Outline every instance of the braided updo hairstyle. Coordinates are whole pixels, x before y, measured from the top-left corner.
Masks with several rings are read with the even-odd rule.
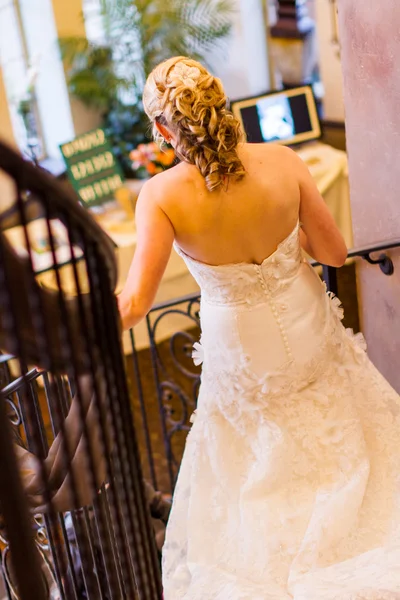
[[[227,110],[227,100],[221,81],[209,73],[200,63],[185,57],[174,57],[159,64],[148,77],[143,94],[143,102],[146,113],[153,123],[153,135],[158,142],[163,140],[155,125],[157,122],[169,128],[176,136],[175,152],[179,159],[197,166],[204,178],[209,191],[213,191],[223,184],[227,176],[233,176],[238,180],[244,177],[245,170],[237,152],[237,147],[242,137],[240,122]]]

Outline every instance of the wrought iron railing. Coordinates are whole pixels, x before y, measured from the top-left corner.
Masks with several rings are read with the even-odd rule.
[[[31,518],[35,547],[45,589],[45,598],[49,600],[116,600],[122,598],[138,598],[147,600],[147,595],[136,591],[128,592],[126,588],[126,568],[124,564],[113,508],[115,494],[108,482],[101,486],[93,503],[76,509],[63,510],[61,505],[55,514],[33,514]],[[10,355],[0,355],[0,399],[5,402],[8,418],[12,425],[13,439],[19,450],[19,470],[30,470],[34,454],[22,454],[23,450],[33,451],[34,446],[33,435],[41,437],[44,456],[48,455],[49,445],[56,437],[59,430],[56,413],[61,412],[65,421],[77,388],[64,376],[49,377],[47,373],[33,369],[24,375],[16,378],[12,376],[14,358]],[[20,599],[6,527],[0,516],[0,570],[7,596],[11,600]],[[29,412],[33,412],[36,417],[33,421]],[[104,515],[106,520],[101,524]]]
[[[79,600],[162,600],[159,563],[146,495],[124,364],[114,291],[117,277],[114,251],[109,239],[77,202],[74,195],[0,142],[0,167],[2,180],[7,177],[11,185],[3,188],[11,195],[24,243],[16,249],[4,233],[4,222],[0,216],[0,347],[16,359],[4,355],[1,360],[0,421],[0,557],[8,596],[14,600]],[[55,285],[52,289],[40,285],[35,269],[27,203],[34,196],[41,210],[51,251]],[[74,290],[68,293],[63,287],[53,227],[55,219],[65,226]],[[0,197],[0,209],[11,199]],[[39,372],[31,366],[36,364],[47,372]]]
[[[89,518],[90,512],[88,508],[59,514],[55,518],[39,515],[32,516],[32,525],[35,532],[35,544],[40,560],[41,568],[44,575],[46,597],[53,600],[60,598],[86,598],[85,581],[93,577],[94,567],[98,570],[100,581],[103,570],[95,553],[93,563],[79,560],[79,552],[83,550],[77,539],[84,540],[87,546],[93,548],[99,548],[98,539],[94,536],[93,518]],[[1,355],[0,360],[0,378],[2,382],[1,397],[5,402],[9,419],[13,427],[13,438],[20,448],[32,451],[34,446],[32,434],[39,432],[44,455],[48,453],[48,439],[54,438],[57,432],[55,403],[62,405],[64,416],[68,410],[72,392],[65,378],[57,377],[55,387],[51,386],[48,375],[33,369],[21,377],[13,378],[11,364],[15,359],[9,355]],[[8,597],[13,600],[19,598],[17,583],[14,576],[6,527],[0,523],[0,562],[6,590]],[[36,419],[32,422],[27,410],[27,402],[33,404]],[[59,390],[59,397],[55,397],[55,389]]]
[[[141,368],[139,354],[136,348],[134,332],[130,332],[132,348],[132,354],[128,358],[128,371],[130,363],[134,375],[132,392],[137,401],[136,420],[137,429],[143,432],[141,447],[145,471],[151,479],[154,486],[166,492],[173,492],[177,471],[179,467],[191,416],[196,407],[198,390],[200,382],[200,370],[194,366],[191,358],[192,348],[199,335],[199,308],[200,298],[199,294],[195,294],[159,304],[152,309],[146,319],[148,342],[148,350],[140,352],[141,357],[147,356],[146,368]],[[158,333],[164,321],[179,316],[182,327],[161,344]],[[157,421],[152,421],[153,429],[149,426],[149,413],[157,416]],[[150,375],[153,384],[150,389],[144,384],[143,379],[149,380]]]

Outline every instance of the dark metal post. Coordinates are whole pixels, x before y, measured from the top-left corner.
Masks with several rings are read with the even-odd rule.
[[[338,294],[337,271],[335,267],[323,265],[323,279],[327,286],[328,291],[329,291],[336,295]]]
[[[33,532],[28,512],[27,505],[19,475],[18,465],[13,449],[12,439],[5,407],[4,398],[0,396],[0,507],[4,520],[11,554],[18,584],[19,600],[48,600],[41,574],[41,569],[35,549]]]
[[[313,20],[309,17],[307,6],[304,1],[294,0],[277,0],[277,13],[278,19],[275,25],[271,29],[271,36],[292,39],[302,39],[312,31],[315,25]]]

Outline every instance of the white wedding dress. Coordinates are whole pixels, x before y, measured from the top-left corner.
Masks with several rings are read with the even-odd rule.
[[[164,600],[400,600],[400,398],[367,358],[361,335],[355,336],[341,325],[342,312],[338,299],[330,295],[300,251],[299,225],[261,265],[249,264],[207,266],[180,252],[201,288],[201,344],[195,344],[195,361],[203,363],[200,393],[177,484],[163,555]]]

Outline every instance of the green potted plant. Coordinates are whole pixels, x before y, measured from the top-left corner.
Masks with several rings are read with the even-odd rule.
[[[141,104],[141,96],[146,77],[159,62],[173,55],[187,55],[207,63],[207,57],[221,49],[231,30],[233,11],[230,0],[101,0],[106,44],[96,45],[81,37],[64,38],[60,40],[61,51],[67,67],[67,77],[70,93],[81,100],[86,106],[100,110],[108,137],[127,177],[134,177],[143,173],[143,165],[136,169],[138,161],[132,160],[131,154],[139,145],[148,142],[150,137],[148,123]]]

